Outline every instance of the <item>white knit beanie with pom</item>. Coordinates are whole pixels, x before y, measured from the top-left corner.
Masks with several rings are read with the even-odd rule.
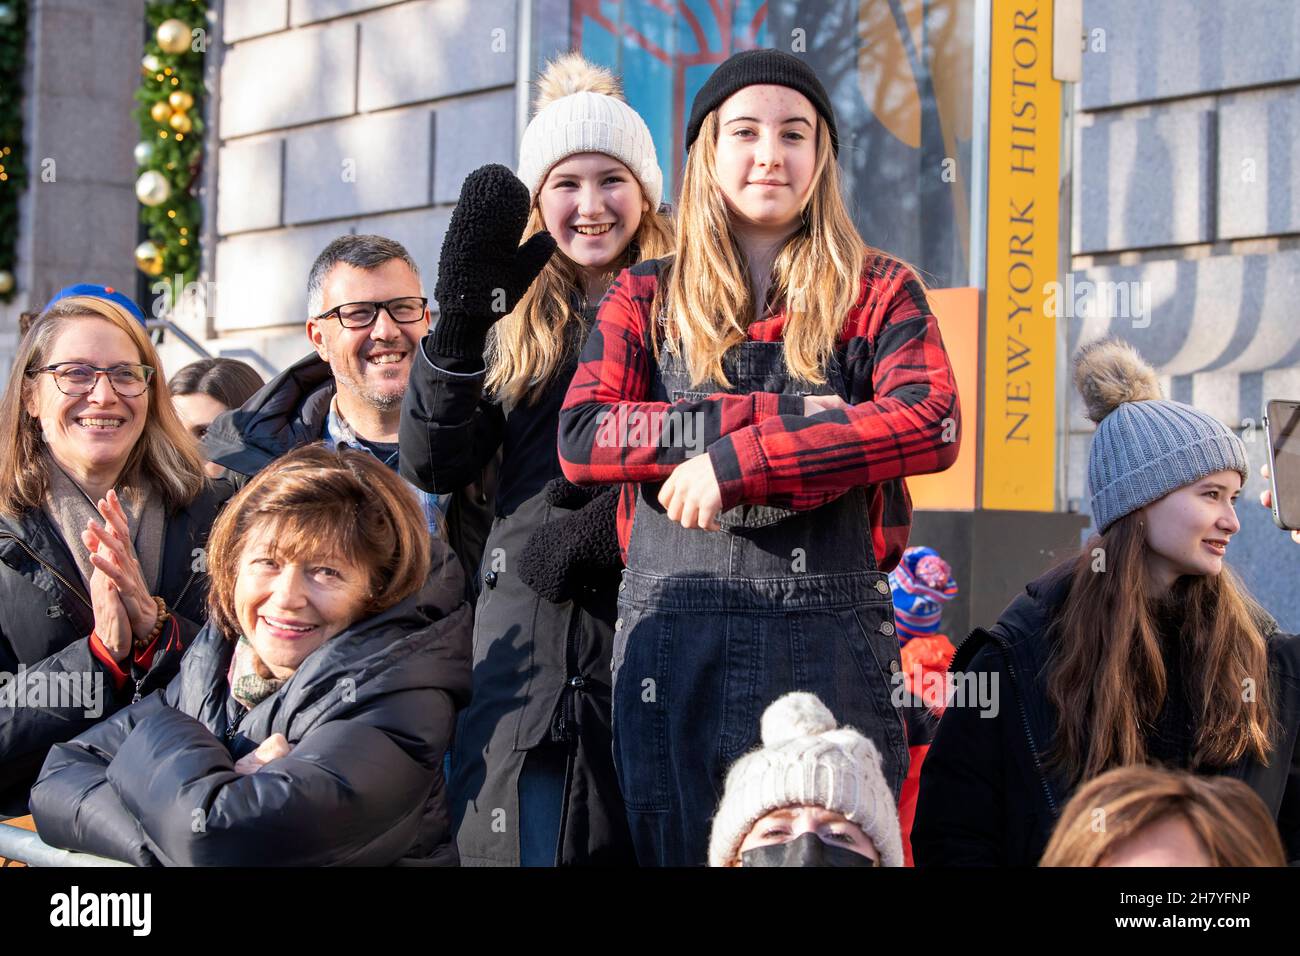
[[[713,822],[709,854],[710,866],[726,866],[737,857],[739,847],[755,823],[773,810],[801,806],[815,806],[838,812],[861,828],[871,838],[884,866],[902,867],[903,857],[896,803],[882,773],[880,754],[872,741],[850,727],[838,727],[830,710],[813,694],[795,691],[780,698],[767,707],[761,722],[762,747],[739,758],[728,773],[724,793]]]
[[[654,212],[662,200],[663,182],[653,140],[644,120],[624,101],[618,82],[608,70],[590,63],[577,53],[567,54],[550,63],[540,79],[536,110],[521,139],[518,177],[529,189],[534,200],[548,172],[557,163],[572,155],[592,152],[603,153],[623,162],[638,180]]]

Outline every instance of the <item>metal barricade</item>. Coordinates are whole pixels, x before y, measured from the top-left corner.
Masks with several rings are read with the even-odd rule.
[[[37,833],[0,822],[0,858],[33,867],[126,867],[132,864],[88,854],[78,853],[52,847],[42,841]]]

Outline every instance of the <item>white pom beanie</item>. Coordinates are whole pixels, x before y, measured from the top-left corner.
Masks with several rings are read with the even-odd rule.
[[[518,177],[529,189],[531,198],[535,198],[547,174],[555,164],[572,155],[591,152],[604,153],[624,163],[640,183],[653,212],[658,209],[662,198],[663,182],[652,137],[643,119],[618,94],[617,83],[608,72],[589,63],[576,54],[569,54],[550,64],[539,82],[542,91],[538,101],[538,110],[528,125],[521,140]]]
[[[741,844],[757,821],[774,810],[799,806],[816,806],[840,813],[870,837],[885,867],[901,867],[904,863],[896,804],[881,771],[881,757],[873,742],[850,727],[838,727],[830,710],[814,694],[795,692],[784,695],[766,709],[761,722],[762,747],[739,758],[727,775],[724,793],[714,818],[709,851],[710,866],[726,866],[736,858]]]

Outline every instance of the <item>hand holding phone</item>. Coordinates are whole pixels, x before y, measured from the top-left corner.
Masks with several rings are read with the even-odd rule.
[[[1259,500],[1261,505],[1266,508],[1272,509],[1272,499],[1271,480],[1269,486],[1259,493]],[[1271,471],[1268,465],[1266,464],[1260,466],[1260,474],[1267,482],[1271,477]],[[1300,530],[1292,530],[1290,533],[1293,540],[1300,545]]]
[[[1268,490],[1260,499],[1271,509],[1274,521],[1282,529],[1295,531],[1300,530],[1300,401],[1271,400],[1266,403],[1263,423],[1267,440],[1269,461],[1264,472],[1271,482]]]

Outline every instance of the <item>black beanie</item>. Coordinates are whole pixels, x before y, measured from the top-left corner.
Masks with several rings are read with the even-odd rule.
[[[737,53],[718,66],[698,92],[693,102],[686,137],[686,146],[688,150],[698,137],[704,118],[737,91],[752,85],[777,85],[793,89],[807,97],[829,127],[833,152],[838,155],[838,135],[833,111],[826,91],[813,70],[797,57],[776,49],[759,49]]]

